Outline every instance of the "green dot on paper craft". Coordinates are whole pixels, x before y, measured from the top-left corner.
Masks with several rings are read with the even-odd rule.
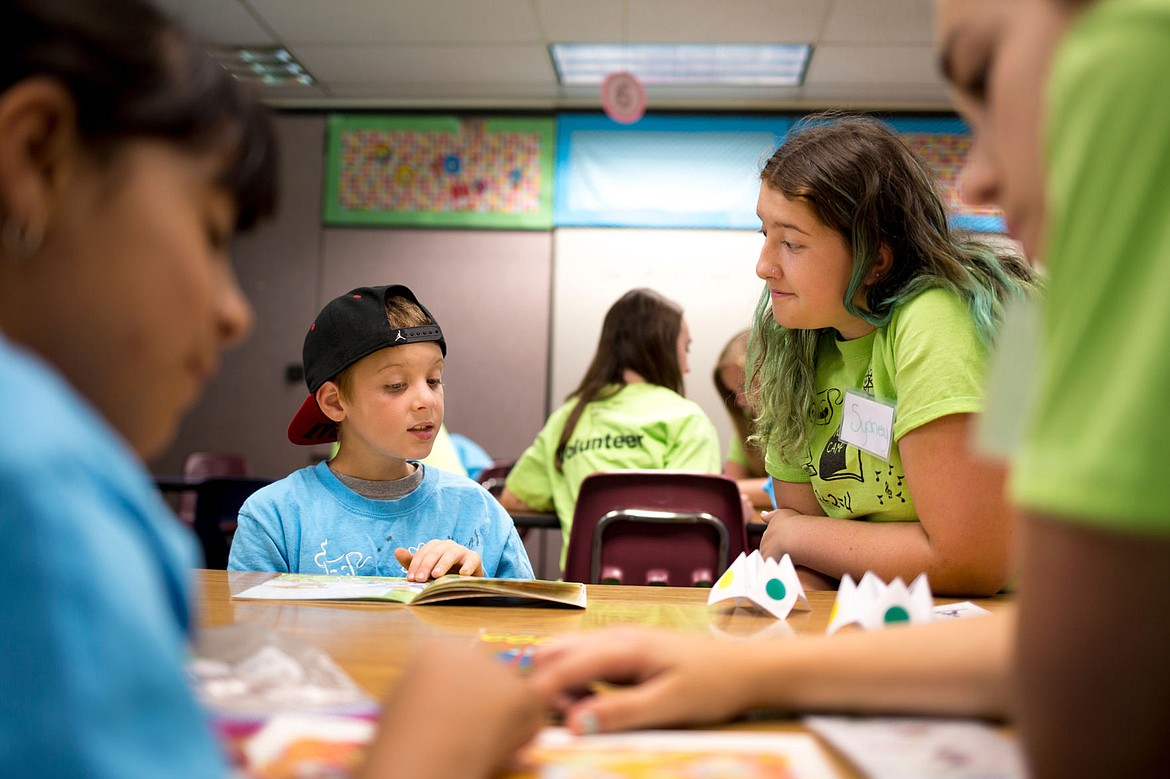
[[[785,586],[780,579],[772,578],[766,584],[765,589],[768,596],[774,600],[779,601],[784,599],[787,591]]]
[[[910,617],[907,611],[902,606],[893,606],[886,611],[884,617],[884,623],[908,622]]]
[[[717,583],[717,588],[725,588],[731,585],[735,577],[734,571],[729,570],[724,573]]]

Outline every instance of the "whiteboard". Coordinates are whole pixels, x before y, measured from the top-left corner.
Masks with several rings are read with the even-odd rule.
[[[561,228],[554,231],[549,398],[550,410],[559,406],[580,381],[595,351],[606,311],[623,294],[634,287],[649,287],[682,305],[691,334],[690,371],[685,378],[686,394],[706,411],[719,432],[724,457],[732,430],[726,409],[717,396],[712,378],[715,362],[730,337],[750,324],[751,316],[764,284],[755,274],[755,266],[764,238],[755,230],[681,230]]]

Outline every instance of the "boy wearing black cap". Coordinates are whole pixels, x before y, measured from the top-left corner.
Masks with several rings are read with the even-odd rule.
[[[307,333],[303,351],[306,383],[311,393],[290,424],[287,437],[295,444],[340,443],[333,460],[302,469],[252,495],[242,507],[229,561],[229,569],[353,575],[403,576],[419,582],[448,573],[513,578],[534,578],[531,565],[509,515],[489,493],[468,478],[417,463],[429,454],[444,415],[442,378],[446,346],[439,324],[406,286],[394,285],[356,289],[327,303]]]

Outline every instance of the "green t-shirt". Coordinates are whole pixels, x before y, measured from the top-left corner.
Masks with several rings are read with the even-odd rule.
[[[1054,60],[1048,96],[1048,227],[1046,257],[1050,272],[1041,339],[1041,361],[1035,407],[1011,483],[1013,498],[1024,507],[1122,531],[1170,535],[1170,479],[1165,478],[1170,417],[1159,411],[1159,397],[1170,388],[1170,77],[1170,4],[1164,0],[1115,0],[1094,6],[1073,26]]]
[[[917,521],[917,513],[906,484],[897,441],[907,433],[931,421],[951,414],[978,413],[983,409],[986,351],[975,329],[968,307],[956,294],[932,288],[897,308],[889,323],[866,336],[848,341],[837,341],[835,331],[822,332],[818,345],[816,372],[816,404],[810,414],[809,454],[802,462],[784,463],[774,449],[766,457],[767,472],[780,481],[810,482],[823,510],[830,517],[890,521]],[[892,440],[888,462],[840,440],[845,394],[849,390],[895,406]]]
[[[742,439],[737,432],[733,431],[731,438],[729,442],[728,453],[726,461],[737,464],[745,468],[750,468],[750,462],[744,447]]]
[[[506,488],[531,508],[541,511],[556,511],[562,527],[563,541],[561,564],[563,568],[577,494],[581,483],[587,475],[602,470],[645,469],[668,469],[719,473],[721,469],[718,436],[713,424],[697,404],[664,387],[646,383],[627,384],[613,396],[589,403],[579,419],[565,450],[562,472],[555,466],[555,452],[567,420],[577,401],[571,400],[553,412],[536,438],[515,464],[506,481]]]

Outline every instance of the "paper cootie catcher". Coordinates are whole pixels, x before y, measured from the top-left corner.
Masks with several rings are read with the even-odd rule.
[[[847,574],[842,578],[826,632],[831,635],[847,625],[856,625],[868,630],[879,629],[891,624],[928,622],[934,619],[932,595],[926,575],[921,573],[908,588],[900,578],[896,578],[888,585],[872,572],[867,571],[858,584]]]
[[[806,610],[811,608],[789,556],[785,553],[779,562],[770,558],[764,559],[757,550],[748,555],[741,553],[714,585],[708,599],[708,606],[720,602],[732,600],[739,604],[748,602],[766,611],[779,619],[785,619],[799,599]]]

